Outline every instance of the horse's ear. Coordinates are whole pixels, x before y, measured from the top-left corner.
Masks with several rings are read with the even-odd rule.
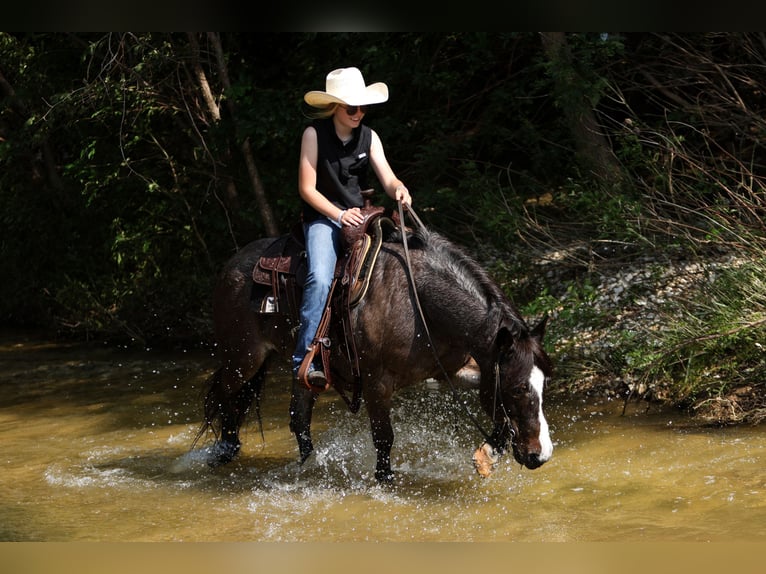
[[[501,326],[496,336],[495,340],[497,348],[501,351],[506,352],[511,349],[514,343],[515,337],[509,328],[505,326]]]
[[[547,323],[549,318],[547,313],[538,324],[532,328],[531,333],[530,331],[531,336],[541,341],[544,336]]]

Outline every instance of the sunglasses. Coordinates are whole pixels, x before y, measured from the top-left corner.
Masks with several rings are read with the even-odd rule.
[[[353,116],[358,112],[356,111],[361,111],[362,113],[366,113],[369,107],[365,105],[361,106],[351,106],[345,105],[344,108],[346,112],[349,116]]]

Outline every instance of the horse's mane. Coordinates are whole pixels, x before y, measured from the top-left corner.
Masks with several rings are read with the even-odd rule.
[[[518,332],[527,332],[528,328],[521,315],[499,286],[479,263],[462,248],[436,232],[425,228],[421,228],[409,236],[408,246],[413,249],[423,250],[423,259],[434,273],[434,279],[452,282],[466,296],[466,300],[473,300],[483,305],[485,313],[494,316],[498,322],[509,318]]]
[[[550,376],[552,365],[547,355],[543,352],[540,342],[529,336],[530,329],[517,308],[481,265],[463,249],[436,232],[423,229],[411,235],[408,246],[423,250],[425,260],[433,270],[437,270],[442,278],[457,284],[460,290],[468,296],[464,300],[476,299],[485,303],[483,309],[486,314],[487,326],[498,332],[499,327],[507,327],[516,340],[513,349],[515,356],[514,364],[519,373],[528,373],[534,364],[538,364],[546,375]]]

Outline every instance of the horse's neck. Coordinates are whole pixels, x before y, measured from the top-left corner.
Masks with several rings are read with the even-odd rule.
[[[492,311],[495,306],[490,300],[494,294],[487,290],[487,286],[482,277],[474,277],[469,269],[463,274],[457,264],[454,268],[441,257],[435,262],[432,255],[426,251],[413,253],[414,271],[418,288],[418,299],[423,308],[430,328],[439,338],[460,339],[468,346],[486,346],[494,337],[487,332],[490,315],[497,315]]]
[[[494,338],[494,334],[489,331],[487,307],[480,302],[462,293],[457,297],[450,298],[444,293],[437,293],[433,290],[418,293],[426,313],[427,327],[434,337],[448,339],[453,345],[459,343],[473,354],[487,348]]]

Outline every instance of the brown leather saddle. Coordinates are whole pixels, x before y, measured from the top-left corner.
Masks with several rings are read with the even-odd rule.
[[[372,189],[362,193],[366,203],[362,209],[364,220],[359,226],[343,227],[342,252],[337,262],[332,285],[319,327],[298,374],[299,379],[309,388],[316,391],[327,390],[332,384],[330,364],[330,351],[334,341],[344,347],[356,381],[353,401],[346,400],[352,410],[358,409],[361,381],[355,344],[350,326],[350,312],[366,295],[373,269],[386,234],[397,226],[384,207],[371,205]],[[255,283],[269,288],[257,307],[263,313],[275,312],[288,314],[294,324],[298,324],[300,303],[307,270],[304,238],[301,225],[297,225],[291,233],[278,238],[266,249],[253,269],[252,278]],[[307,381],[307,369],[318,352],[321,358],[327,382],[325,389],[318,389]]]

